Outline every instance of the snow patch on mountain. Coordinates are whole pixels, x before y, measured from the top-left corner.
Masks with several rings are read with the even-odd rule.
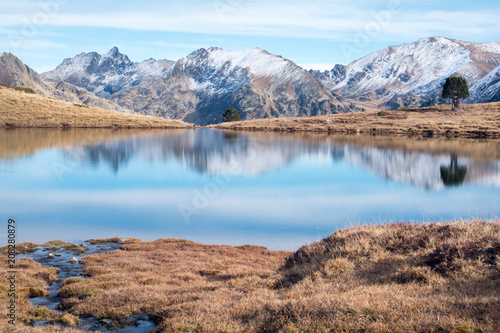
[[[479,81],[470,89],[470,97],[469,101],[477,103],[488,102],[495,102],[500,101],[500,66],[498,66]]]
[[[191,55],[183,59],[184,68],[200,65],[199,64],[200,59],[206,62],[208,66],[218,71],[232,72],[244,69],[250,74],[256,77],[262,77],[277,78],[281,80],[300,80],[303,75],[297,75],[297,70],[301,68],[292,62],[279,56],[269,54],[268,52],[259,48],[248,49],[241,51],[229,51],[218,48],[209,48],[205,52],[201,53],[202,57]],[[198,51],[194,54],[199,55]]]
[[[500,65],[500,42],[483,44],[466,42],[442,37],[427,37],[412,43],[389,47],[368,55],[347,65],[336,65],[332,70],[323,72],[311,71],[330,91],[340,94],[345,97],[366,100],[374,99],[383,101],[387,107],[416,106],[434,103],[438,101],[440,91],[447,77],[454,75],[460,75],[466,79],[471,88],[496,67]],[[482,88],[486,84],[493,88],[492,83],[483,83]],[[494,74],[485,78],[491,80]]]
[[[120,53],[117,47],[113,47],[108,53],[101,55],[95,52],[87,53],[82,53],[72,58],[65,59],[56,69],[42,74],[42,78],[46,80],[56,82],[63,81],[71,83],[84,88],[100,96],[107,97],[114,92],[139,84],[139,82],[149,78],[157,78],[163,76],[174,63],[174,61],[149,59],[138,63],[133,62],[125,55]]]
[[[389,91],[387,97],[391,97],[397,93],[425,94],[438,88],[442,83],[443,79],[455,73],[461,68],[472,62],[470,55],[470,51],[464,48],[448,39],[439,37],[421,39],[415,43],[394,46],[373,53],[348,65],[345,79],[336,85],[334,89],[345,89],[348,94],[361,94],[367,91],[383,89],[388,86],[397,86],[397,90]]]

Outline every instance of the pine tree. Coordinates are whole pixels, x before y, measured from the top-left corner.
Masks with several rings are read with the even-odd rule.
[[[231,107],[231,108],[226,109],[223,115],[223,122],[231,122],[238,121],[240,120],[240,116],[239,112],[235,109]]]
[[[442,98],[452,99],[452,110],[456,111],[460,109],[460,100],[465,99],[469,97],[469,91],[467,83],[465,79],[461,77],[453,76],[455,77],[448,77],[443,87]]]

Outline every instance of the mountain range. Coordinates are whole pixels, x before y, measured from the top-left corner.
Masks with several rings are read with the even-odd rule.
[[[31,88],[40,93],[46,96],[56,99],[79,104],[83,104],[102,108],[115,111],[128,112],[132,112],[108,100],[98,97],[89,91],[66,82],[62,81],[56,83],[44,81],[41,79],[37,72],[32,69],[21,62],[17,57],[10,53],[0,53],[0,83],[16,87],[18,86]]]
[[[66,59],[55,70],[42,74],[43,79],[50,82],[67,82],[90,91],[99,97],[104,98],[138,113],[183,120],[202,125],[221,122],[223,110],[229,107],[234,107],[240,111],[242,119],[290,116],[304,116],[362,110],[326,90],[323,86],[312,74],[288,60],[257,48],[238,52],[231,52],[218,48],[200,49],[177,61],[151,59],[138,63],[132,62],[115,47],[104,55],[93,53],[82,53],[71,59]]]
[[[330,70],[324,71],[306,70],[291,61],[258,48],[234,52],[217,48],[199,49],[177,61],[149,59],[141,62],[133,62],[115,47],[103,55],[94,52],[81,54],[65,60],[53,70],[39,75],[10,53],[2,53],[0,57],[0,83],[29,87],[49,97],[121,111],[178,119],[202,125],[220,122],[224,108],[234,107],[240,111],[242,119],[303,116],[363,111],[362,105],[368,102],[381,108],[396,109],[405,106],[422,106],[438,104],[444,102],[440,97],[441,88],[447,76],[460,75],[468,80],[471,96],[466,102],[485,102],[500,101],[500,43],[477,44],[440,37],[428,37],[413,43],[389,47],[368,55],[347,65],[336,65]]]
[[[324,71],[311,71],[330,91],[353,101],[373,101],[378,102],[378,106],[390,109],[395,109],[405,106],[430,106],[444,101],[440,100],[441,89],[447,77],[457,75],[464,77],[467,81],[470,88],[471,96],[467,102],[487,102],[500,101],[500,42],[482,44],[466,42],[442,37],[430,37],[421,39],[413,43],[389,47],[373,53],[347,65],[336,65],[332,70]]]

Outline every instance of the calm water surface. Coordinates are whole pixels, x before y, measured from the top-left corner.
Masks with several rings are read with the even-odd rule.
[[[227,133],[209,129],[191,131],[33,130],[0,130],[0,212],[5,227],[7,219],[13,217],[17,222],[17,241],[41,242],[57,239],[74,242],[94,238],[118,236],[136,237],[146,241],[161,238],[183,238],[205,243],[263,245],[273,249],[294,250],[304,243],[318,240],[340,228],[360,223],[369,224],[391,221],[422,221],[477,217],[488,219],[500,215],[500,145],[494,142],[396,139],[351,136],[347,137],[330,136]],[[6,239],[2,231],[0,245],[4,245]]]

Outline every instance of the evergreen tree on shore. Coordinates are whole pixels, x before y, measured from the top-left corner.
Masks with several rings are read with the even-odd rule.
[[[443,87],[442,97],[448,99],[452,99],[452,110],[456,111],[460,109],[460,100],[465,99],[469,97],[469,91],[467,83],[465,79],[457,76],[448,77]]]
[[[223,115],[223,122],[231,122],[238,121],[240,120],[240,116],[239,112],[235,109],[231,107],[231,108],[226,109]]]

